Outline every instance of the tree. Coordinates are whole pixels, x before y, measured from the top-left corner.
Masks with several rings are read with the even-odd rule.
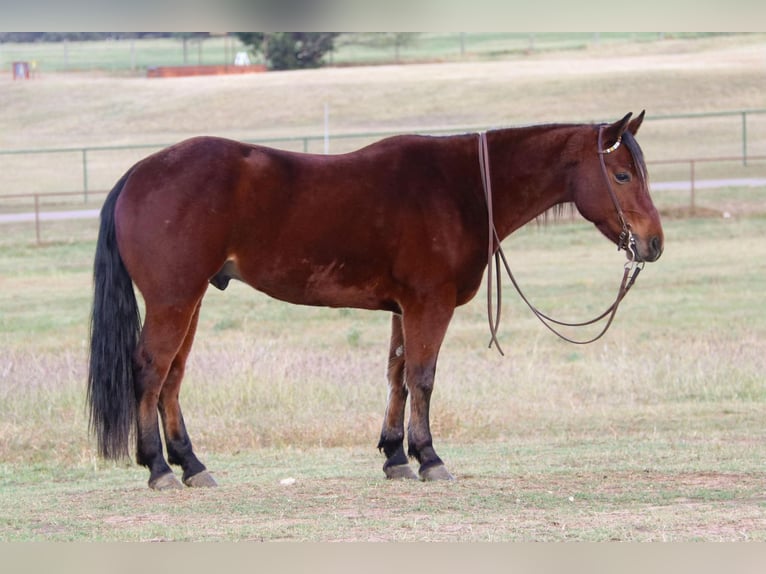
[[[268,33],[256,33],[240,32],[235,35],[256,54],[261,53],[270,69],[279,70],[314,68],[321,66],[324,56],[334,48],[334,40],[340,33],[318,33],[296,32]]]

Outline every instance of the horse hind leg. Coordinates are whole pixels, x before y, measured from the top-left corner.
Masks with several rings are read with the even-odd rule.
[[[150,471],[149,486],[154,489],[162,490],[182,487],[163,456],[159,425],[158,408],[164,385],[169,376],[177,355],[184,344],[199,303],[198,299],[191,304],[182,306],[174,305],[158,307],[147,302],[146,317],[136,354],[136,375],[135,386],[137,406],[137,432],[136,459],[139,464],[147,467]],[[177,369],[171,380],[170,389],[175,386],[176,393],[181,380]],[[167,406],[173,402],[167,399],[171,394],[165,394],[165,412],[171,412]]]
[[[179,401],[180,388],[184,374],[186,361],[191,349],[197,326],[200,310],[200,304],[198,304],[191,320],[185,339],[174,359],[160,393],[158,404],[159,411],[162,421],[169,464],[181,465],[183,472],[182,480],[187,486],[196,487],[213,487],[218,485],[204,466],[195,455],[184,421]]]
[[[387,375],[389,388],[387,405],[380,439],[378,447],[385,454],[386,458],[383,469],[388,479],[414,479],[418,478],[409,465],[403,446],[404,436],[404,419],[407,396],[407,391],[404,381],[405,360],[401,316],[394,314],[392,318],[392,327]]]

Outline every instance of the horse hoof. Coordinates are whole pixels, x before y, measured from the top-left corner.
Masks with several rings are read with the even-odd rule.
[[[184,483],[189,487],[218,487],[217,483],[209,473],[207,470],[204,470],[190,477],[184,479]]]
[[[443,464],[432,466],[420,471],[421,480],[426,481],[438,481],[443,480],[450,481],[454,481],[455,477],[449,472]]]
[[[387,467],[383,469],[388,479],[412,479],[417,480],[418,476],[414,472],[408,464],[403,464],[399,465],[395,465]]]
[[[150,488],[158,491],[171,490],[176,490],[184,488],[181,484],[171,471],[152,481],[150,479],[149,486]]]

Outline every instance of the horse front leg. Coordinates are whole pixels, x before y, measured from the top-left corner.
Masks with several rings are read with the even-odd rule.
[[[405,357],[401,315],[394,314],[392,317],[390,346],[387,373],[388,385],[388,398],[381,435],[378,447],[387,456],[382,470],[388,479],[417,479],[418,477],[410,467],[404,449],[404,420],[407,397],[407,390],[404,381]]]
[[[430,401],[434,385],[436,366],[439,350],[455,308],[448,304],[436,305],[433,300],[439,300],[432,295],[428,304],[405,310],[403,317],[403,330],[405,346],[405,379],[410,398],[410,416],[408,428],[408,454],[417,459],[420,464],[418,473],[422,480],[455,480],[434,449],[429,419]]]

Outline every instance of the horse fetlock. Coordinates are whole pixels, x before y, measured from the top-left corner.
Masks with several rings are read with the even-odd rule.
[[[436,453],[434,449],[430,435],[426,438],[418,440],[414,434],[411,431],[408,437],[408,456],[415,459],[422,465],[440,464],[442,461]]]
[[[392,434],[386,433],[384,432],[381,436],[377,448],[385,454],[387,458],[393,457],[398,451],[402,451],[402,456],[404,456],[403,447],[404,438],[402,433]],[[403,458],[406,462],[406,457]]]

